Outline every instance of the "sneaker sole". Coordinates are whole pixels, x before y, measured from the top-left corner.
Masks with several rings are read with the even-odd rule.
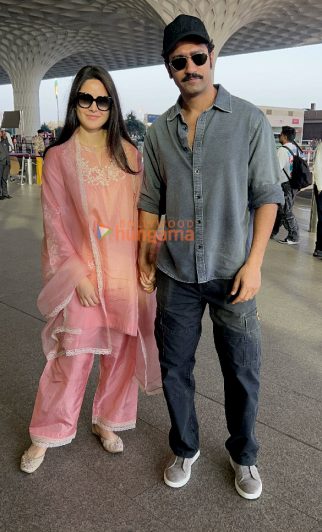
[[[237,482],[237,481],[235,476],[235,486],[236,490],[240,496],[248,500],[254,500],[259,498],[262,492],[262,483],[260,487],[255,493],[251,494],[244,492],[240,487]],[[230,456],[230,463],[235,473],[235,469],[234,466],[232,462],[232,458]]]
[[[168,480],[166,476],[166,472],[164,472],[164,481],[167,486],[174,488],[178,488],[182,487],[187,484],[190,479],[191,475],[191,469],[188,477],[187,477],[182,481],[174,483],[174,482]],[[193,458],[193,460],[191,463],[191,467],[199,457],[200,455],[200,449]]]
[[[299,241],[289,241],[287,242],[283,240],[278,240],[279,243],[289,245],[295,245],[299,244]]]

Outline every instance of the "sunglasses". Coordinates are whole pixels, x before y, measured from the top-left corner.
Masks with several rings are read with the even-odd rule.
[[[90,94],[86,93],[78,92],[76,100],[78,106],[82,108],[86,109],[90,108],[94,101],[96,104],[97,108],[101,111],[108,111],[110,108],[112,104],[112,98],[108,96],[99,96],[95,98]]]
[[[207,60],[208,56],[208,54],[206,53],[198,52],[188,56],[178,56],[169,61],[169,65],[176,71],[180,71],[186,68],[187,63],[189,58],[191,58],[193,62],[196,66],[201,66],[205,64]]]

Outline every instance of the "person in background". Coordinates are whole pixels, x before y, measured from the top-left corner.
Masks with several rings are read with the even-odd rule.
[[[165,215],[165,237],[155,263],[155,244],[142,240],[139,256],[142,286],[149,292],[157,286],[157,303],[156,332],[164,389],[171,421],[169,443],[174,455],[164,471],[164,482],[172,488],[180,488],[189,481],[193,464],[200,456],[198,423],[194,403],[195,385],[194,376],[195,354],[201,334],[202,317],[208,304],[213,325],[214,339],[224,379],[226,420],[229,433],[226,445],[235,474],[235,488],[245,499],[257,499],[262,493],[262,484],[256,464],[259,446],[255,434],[259,394],[261,348],[260,327],[255,298],[261,286],[261,265],[275,218],[278,203],[283,201],[275,144],[271,127],[262,112],[252,104],[232,95],[220,85],[213,85],[214,46],[202,21],[195,17],[180,15],[164,29],[163,56],[168,74],[181,92],[178,101],[149,128],[145,139],[144,158],[145,174],[139,203],[141,232],[157,230],[160,215]],[[170,238],[170,228],[172,236],[175,231],[181,238]]]
[[[13,152],[14,150],[14,146],[11,135],[7,130],[6,132],[6,136],[9,146],[9,153]]]
[[[8,192],[8,180],[10,172],[10,147],[5,130],[1,128],[0,133],[0,200],[11,199],[11,197]]]
[[[313,168],[314,194],[316,202],[317,210],[317,218],[316,239],[315,248],[312,256],[322,259],[322,141],[316,147],[314,163]]]
[[[118,96],[111,76],[101,67],[87,66],[79,71],[73,82],[68,103],[66,121],[59,139],[46,151],[42,192],[42,203],[44,223],[44,236],[42,250],[44,286],[38,299],[38,308],[48,320],[42,334],[43,348],[48,361],[41,377],[29,430],[32,444],[21,458],[21,470],[31,474],[42,464],[47,448],[69,444],[76,436],[77,424],[87,382],[94,360],[94,355],[99,355],[100,371],[92,412],[92,431],[100,440],[104,449],[111,453],[123,452],[123,441],[115,432],[134,428],[136,424],[138,393],[138,380],[147,393],[155,393],[161,388],[160,371],[154,337],[155,298],[143,291],[138,282],[137,259],[137,244],[138,222],[137,201],[141,183],[142,164],[140,155],[128,136],[122,115]]]
[[[287,231],[287,236],[283,239],[277,239],[280,244],[295,245],[299,243],[299,227],[293,211],[294,202],[297,191],[290,186],[289,179],[291,176],[293,165],[293,157],[292,153],[301,156],[301,150],[295,141],[296,133],[295,129],[289,126],[283,126],[279,138],[279,142],[283,145],[277,151],[277,155],[280,167],[280,178],[285,200],[283,205],[279,206],[271,236],[272,240],[276,238],[282,225]]]
[[[33,138],[33,148],[36,156],[43,156],[45,150],[44,137],[44,132],[41,128],[37,131],[37,135]]]

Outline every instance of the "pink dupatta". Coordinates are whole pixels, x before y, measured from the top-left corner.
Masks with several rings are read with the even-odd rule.
[[[114,161],[106,159],[106,165],[102,168],[96,168],[93,154],[80,146],[76,133],[69,141],[48,151],[45,159],[42,190],[42,199],[44,226],[44,237],[42,247],[42,265],[44,285],[38,299],[38,309],[48,319],[42,335],[44,353],[48,359],[64,355],[74,355],[89,352],[106,355],[112,354],[109,330],[113,329],[137,337],[136,366],[136,376],[142,388],[148,393],[154,393],[161,388],[160,370],[156,345],[153,332],[156,307],[155,295],[148,295],[139,286],[137,278],[137,239],[138,215],[136,205],[140,188],[142,174],[132,175],[120,170]],[[89,277],[98,290],[100,305],[87,309],[80,306],[75,288],[84,276]],[[139,155],[136,149],[127,143],[123,143],[130,165],[138,167]]]

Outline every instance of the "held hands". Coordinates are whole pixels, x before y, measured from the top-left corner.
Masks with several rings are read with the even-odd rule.
[[[238,294],[232,302],[233,306],[238,303],[242,303],[254,298],[258,292],[260,288],[261,284],[261,271],[259,267],[250,265],[246,263],[238,272],[235,277],[232,289],[230,295],[234,296],[234,295]]]
[[[156,269],[154,264],[149,264],[145,263],[144,266],[141,264],[139,265],[140,273],[139,279],[142,287],[147,293],[151,293],[154,291],[156,284]]]
[[[77,292],[81,305],[87,307],[92,307],[97,305],[100,301],[95,288],[92,283],[88,278],[89,277],[84,277],[80,282],[76,288],[76,292]]]

